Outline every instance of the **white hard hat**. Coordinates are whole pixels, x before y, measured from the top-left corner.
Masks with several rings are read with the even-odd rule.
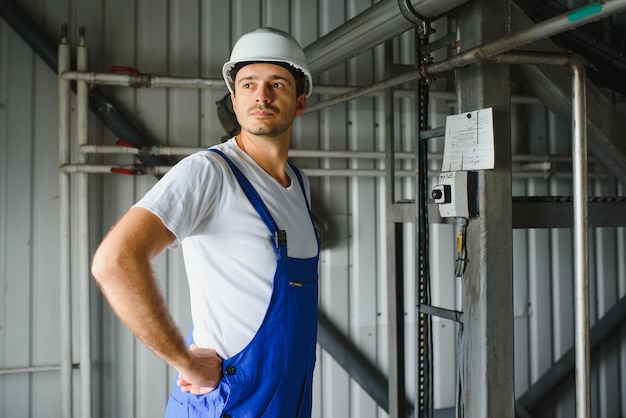
[[[285,63],[299,70],[304,74],[306,82],[305,89],[307,97],[312,93],[312,77],[308,67],[303,49],[295,39],[288,33],[274,28],[263,27],[243,35],[236,43],[231,52],[230,60],[223,65],[223,77],[227,85],[230,92],[234,94],[233,84],[235,79],[231,79],[231,70],[239,63],[268,62]]]

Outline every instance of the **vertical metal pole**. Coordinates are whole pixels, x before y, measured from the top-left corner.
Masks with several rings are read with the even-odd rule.
[[[574,239],[575,319],[575,370],[576,392],[576,418],[589,418],[591,414],[590,357],[589,269],[588,209],[587,158],[587,123],[586,100],[586,71],[584,65],[578,59],[566,54],[531,52],[509,52],[491,58],[499,62],[506,62],[514,64],[539,64],[568,66],[572,72],[572,145],[574,221],[573,229]]]
[[[91,417],[91,338],[90,313],[90,291],[89,258],[88,211],[88,173],[77,173],[75,178],[76,182],[77,226],[77,261],[78,277],[80,278],[79,289],[80,335],[80,372],[81,402],[81,417]],[[87,156],[80,152],[80,146],[88,143],[88,118],[89,112],[88,108],[89,102],[87,82],[77,80],[76,119],[77,128],[76,137],[76,163],[81,164],[87,163]],[[77,71],[87,71],[88,63],[84,29],[82,26],[79,31],[79,44],[77,48]]]
[[[402,224],[398,223],[393,220],[388,220],[386,224],[388,315],[389,330],[388,339],[388,346],[389,370],[388,374],[389,386],[389,417],[406,417],[406,408],[404,342],[404,313],[403,272],[403,243]],[[395,171],[394,162],[395,146],[393,113],[393,92],[389,88],[385,93],[385,167],[387,211],[388,219],[395,202]],[[385,61],[387,65],[387,74],[389,74],[393,57],[391,44],[389,40],[385,45]]]
[[[572,129],[573,133],[572,156],[573,160],[574,216],[574,238],[575,314],[576,403],[576,418],[591,418],[590,381],[589,312],[589,264],[588,219],[587,155],[586,110],[586,75],[584,66],[578,60],[572,60],[573,82],[573,106]]]
[[[586,100],[586,70],[581,61],[569,55],[552,53],[528,52],[510,52],[491,58],[499,62],[506,62],[516,64],[539,64],[568,66],[572,72],[572,158],[573,164],[574,240],[575,318],[575,364],[576,398],[576,418],[589,418],[591,414],[590,361],[590,339],[589,282],[588,203],[587,164],[587,123]]]
[[[58,133],[59,137],[59,211],[60,245],[59,249],[60,265],[59,279],[60,297],[60,374],[61,396],[61,417],[66,418],[72,418],[72,350],[71,315],[71,283],[70,260],[70,186],[69,175],[63,172],[63,167],[70,162],[70,122],[71,116],[70,105],[71,95],[70,82],[62,79],[61,75],[65,72],[70,70],[70,51],[67,42],[67,26],[63,25],[61,42],[58,47],[59,117]]]

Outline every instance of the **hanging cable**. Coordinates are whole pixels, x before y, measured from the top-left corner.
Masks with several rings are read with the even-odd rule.
[[[455,272],[455,277],[460,278],[463,276],[467,263],[466,234],[468,219],[461,217],[456,220],[456,249]],[[456,398],[456,418],[464,418],[463,387],[463,375],[464,371],[463,352],[463,322],[459,322],[459,326],[457,342],[457,351],[456,355],[457,361],[457,375]]]
[[[457,253],[455,263],[455,277],[462,277],[463,274],[466,268],[467,262],[466,239],[466,229],[468,221],[467,218],[457,218],[456,227],[456,239]]]
[[[464,418],[463,388],[463,374],[464,370],[463,355],[463,322],[460,322],[458,331],[456,352],[457,364],[456,406],[456,418]],[[455,272],[455,277],[459,278],[463,276],[467,264],[466,233],[468,218],[457,218],[456,225],[456,249]]]
[[[457,350],[456,356],[457,360],[457,371],[456,400],[456,405],[455,412],[456,418],[464,418],[463,388],[463,373],[464,369],[463,354],[463,324],[462,321],[459,325],[456,350]]]

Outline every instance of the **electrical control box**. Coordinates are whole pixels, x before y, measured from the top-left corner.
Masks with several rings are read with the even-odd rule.
[[[439,174],[437,183],[433,188],[431,195],[435,203],[439,204],[439,212],[442,217],[462,217],[469,218],[474,217],[478,214],[477,201],[477,172],[469,171],[452,171]]]

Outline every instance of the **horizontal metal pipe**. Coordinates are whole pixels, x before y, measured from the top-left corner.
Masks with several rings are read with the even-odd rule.
[[[127,154],[134,155],[144,153],[149,153],[152,155],[187,155],[207,149],[200,147],[180,147],[158,146],[144,148],[139,148],[110,145],[84,145],[80,149],[83,153],[106,154]],[[347,159],[351,158],[362,159],[382,159],[385,155],[383,151],[367,151],[347,150],[343,151],[339,150],[305,150],[291,149],[289,152],[289,157],[294,158],[343,158]],[[396,153],[395,158],[400,159],[412,160],[415,155],[411,152],[405,152],[403,153]]]
[[[193,78],[147,74],[135,75],[87,72],[69,71],[61,75],[62,80],[83,81],[91,85],[103,85],[142,88],[190,88],[216,90],[227,90],[222,79],[200,78]],[[316,84],[314,88],[314,94],[323,95],[338,95],[352,91],[355,87],[345,86]],[[456,102],[456,94],[452,92],[444,92],[432,91],[428,93],[430,99]],[[515,95],[511,97],[512,103],[521,104],[537,104],[541,103],[538,97]],[[393,97],[410,99],[414,98],[415,94],[414,90],[406,89],[396,89]],[[384,92],[374,91],[371,96],[382,96]]]
[[[204,78],[178,77],[163,76],[150,74],[137,74],[139,75],[86,72],[69,71],[61,75],[62,79],[81,81],[89,84],[110,85],[129,87],[162,88],[171,88],[175,87],[182,88],[213,88],[227,90],[223,80]]]
[[[131,175],[161,175],[167,173],[171,168],[171,166],[160,166],[124,165],[107,165],[69,164],[61,167],[62,172],[67,173],[83,173],[104,174],[119,173]],[[385,173],[384,169],[331,169],[321,168],[317,169],[307,168],[302,168],[303,172],[310,177],[383,177]],[[557,173],[541,171],[519,171],[513,173],[513,177],[517,178],[560,179],[571,179],[573,174],[569,172]],[[395,170],[396,177],[416,177],[415,170]],[[601,173],[592,173],[587,176],[591,179],[598,178],[606,178],[607,174]],[[441,172],[437,171],[429,171],[428,176],[432,178],[437,178]]]
[[[98,174],[102,174],[119,173],[131,175],[142,175],[146,174],[155,175],[160,175],[164,174],[170,170],[172,166],[152,166],[130,165],[109,165],[69,164],[61,167],[61,171],[65,173],[79,173],[84,172]],[[304,173],[311,177],[327,177],[331,176],[354,177],[379,177],[384,176],[384,170],[370,169],[372,170],[362,169],[301,169]],[[406,170],[404,171],[396,171],[397,177],[411,177],[415,176],[414,170]],[[433,172],[432,176],[439,175],[439,172]]]
[[[42,366],[20,367],[6,368],[0,369],[0,375],[5,375],[20,374],[41,372],[60,371],[60,365],[52,365],[50,366]]]
[[[311,72],[315,74],[324,71],[392,38],[416,26],[416,19],[409,20],[404,14],[401,7],[402,1],[394,0],[382,0],[341,25],[304,48],[305,53]],[[425,19],[433,19],[467,2],[467,0],[412,0],[404,3]]]
[[[57,45],[41,27],[13,0],[0,0],[0,15],[33,50],[56,74],[61,74],[70,70],[70,64],[60,73],[58,67]],[[90,108],[111,131],[116,136],[138,145],[150,144],[154,142],[145,137],[144,133],[140,132],[130,120],[118,110],[117,106],[112,102],[97,88],[91,88],[90,93]],[[141,157],[143,164],[164,164],[169,163],[162,158]]]
[[[0,368],[0,375],[26,374],[29,373],[51,372],[60,370],[61,366],[57,364],[58,365],[36,366],[16,367]],[[80,369],[80,363],[74,363],[71,365],[72,369]]]
[[[567,66],[571,63],[572,59],[570,55],[564,53],[560,53],[537,51],[513,51],[509,52],[506,52],[489,57],[487,59],[493,62],[516,65],[542,65]]]
[[[451,58],[436,63],[426,63],[423,67],[364,87],[358,88],[325,101],[319,102],[307,108],[304,113],[309,113],[359,97],[372,94],[373,92],[389,88],[427,76],[432,76],[446,71],[463,67],[478,61],[538,40],[553,36],[622,11],[626,9],[626,0],[607,0],[594,3],[555,17],[494,41],[466,50]]]
[[[83,145],[79,150],[84,153],[103,154],[134,155],[144,153],[151,153],[151,155],[157,155],[180,156],[187,155],[207,149],[204,147],[187,147],[155,146],[144,148],[127,147],[114,145]],[[350,159],[382,159],[386,156],[384,151],[335,150],[307,150],[291,149],[289,152],[289,157],[294,158],[327,158]],[[546,155],[516,154],[511,157],[513,162],[524,163],[567,163],[572,161],[571,155]],[[394,158],[400,160],[414,160],[414,152],[396,152]],[[443,153],[429,153],[429,160],[435,161],[443,159]],[[589,158],[589,162],[598,162],[598,158]],[[541,168],[547,168],[545,165]]]
[[[596,2],[546,20],[499,39],[465,51],[449,59],[428,65],[427,69],[429,74],[435,74],[462,67],[482,59],[543,39],[568,31],[619,12],[626,9],[626,0],[606,0],[601,2]]]

